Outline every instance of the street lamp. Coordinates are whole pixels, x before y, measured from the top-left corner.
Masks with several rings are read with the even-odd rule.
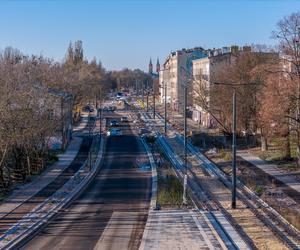
[[[186,195],[187,191],[187,178],[188,178],[187,174],[188,170],[187,159],[187,119],[186,115],[187,111],[187,80],[185,85],[184,83],[184,105],[183,109],[184,117],[184,156],[185,172],[184,176],[183,195],[183,204],[187,205],[187,199]],[[186,75],[186,80],[187,78],[187,76],[191,74],[185,69],[185,68],[181,66],[180,69],[185,71]]]
[[[164,131],[166,137],[167,135],[167,84],[165,80],[164,82]]]
[[[236,207],[236,120],[237,122],[236,115],[236,92],[234,88],[233,92],[232,101],[232,110],[233,118],[232,116],[233,121],[232,132],[232,200],[231,205],[232,203],[232,208],[235,209]]]
[[[147,90],[146,94],[147,92],[146,101],[146,110],[148,113],[149,109],[149,91],[147,88],[146,92]]]
[[[153,97],[153,119],[155,119],[155,87],[154,82],[152,79],[152,83]]]
[[[164,81],[165,73],[162,74],[163,80],[162,84],[163,82],[164,94],[164,133],[166,137],[167,135],[167,82],[165,79]],[[168,70],[169,72],[169,68],[164,68],[166,69],[162,70],[164,72]]]
[[[234,210],[236,207],[236,125],[237,121],[236,112],[236,92],[235,88],[233,88],[232,101],[232,188],[231,206]],[[229,86],[233,86],[248,85],[246,84],[225,83],[217,82],[213,82],[213,84]]]

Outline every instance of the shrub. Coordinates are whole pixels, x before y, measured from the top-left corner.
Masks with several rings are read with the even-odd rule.
[[[223,149],[221,149],[219,153],[219,157],[224,159],[226,161],[231,161],[232,159],[232,157],[231,152],[227,151]]]
[[[151,144],[155,142],[156,138],[155,136],[151,135],[147,135],[145,138],[145,139],[147,143],[151,143]]]
[[[261,196],[264,190],[262,186],[256,186],[254,191],[255,191],[256,194],[260,196]]]

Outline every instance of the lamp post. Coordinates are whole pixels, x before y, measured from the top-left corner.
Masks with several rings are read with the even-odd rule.
[[[184,89],[184,112],[183,110],[184,114],[184,159],[185,169],[184,180],[184,184],[183,189],[184,187],[183,194],[183,204],[186,205],[187,205],[187,199],[186,195],[187,191],[187,174],[188,170],[187,161],[187,119],[186,115],[187,107],[187,87],[185,84]]]
[[[99,112],[99,135],[101,141],[102,124],[102,103],[101,92],[100,95],[100,103],[99,107],[100,105]]]
[[[155,119],[155,87],[154,82],[152,79],[152,83],[153,95],[153,119]]]
[[[236,125],[237,121],[236,110],[236,92],[235,88],[233,88],[232,101],[232,188],[231,190],[232,194],[231,201],[231,206],[234,210],[236,207]],[[214,82],[214,84],[221,85],[233,86],[248,85],[246,84],[242,84],[226,83]]]
[[[187,99],[188,77],[190,74],[185,68],[181,66],[180,69],[185,71],[186,75],[186,82],[183,87],[184,87],[184,96],[183,107],[184,125],[184,161],[185,171],[184,176],[183,195],[183,204],[186,205],[187,203],[187,190],[188,172],[187,151],[187,119],[186,115],[187,111]]]
[[[164,85],[164,132],[167,137],[167,85],[165,80]]]
[[[232,200],[231,204],[233,209],[237,208],[236,207],[236,95],[235,88],[233,92],[232,103],[232,114],[233,123],[232,130]]]
[[[149,91],[147,88],[146,92],[147,90],[146,103],[146,110],[148,113],[149,109]]]

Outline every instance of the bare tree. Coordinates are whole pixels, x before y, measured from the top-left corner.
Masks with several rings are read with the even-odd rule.
[[[278,47],[281,54],[281,71],[285,78],[286,88],[293,90],[288,93],[288,98],[290,102],[290,107],[289,111],[286,116],[289,121],[292,130],[295,131],[297,139],[298,166],[300,166],[300,102],[299,104],[300,98],[300,12],[297,12],[285,17],[277,23],[277,28],[272,34],[273,38],[279,41]]]

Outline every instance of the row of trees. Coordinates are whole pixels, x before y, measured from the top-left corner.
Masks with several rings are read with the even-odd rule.
[[[298,157],[298,163],[300,167],[300,64],[300,11],[285,17],[278,22],[276,29],[271,36],[278,41],[278,47],[270,49],[265,46],[253,46],[252,50],[234,53],[231,53],[230,58],[215,72],[210,76],[210,87],[209,92],[203,85],[203,76],[196,80],[197,104],[213,116],[225,133],[231,133],[232,109],[232,99],[233,87],[237,93],[238,132],[243,132],[247,134],[260,132],[262,142],[262,149],[266,151],[268,143],[268,139],[279,137],[285,138],[283,149],[287,158],[291,158],[291,138],[295,139],[297,147]]]
[[[77,41],[73,44],[69,44],[64,62],[58,62],[42,56],[29,56],[25,55],[18,50],[10,47],[3,50],[0,54],[0,93],[1,97],[0,102],[0,192],[7,191],[11,185],[16,182],[21,182],[27,179],[33,172],[38,171],[44,166],[43,162],[49,157],[49,153],[47,145],[47,140],[58,130],[61,123],[58,116],[57,118],[50,117],[51,104],[52,106],[51,98],[48,98],[48,89],[55,89],[67,92],[72,94],[74,103],[74,120],[78,119],[81,107],[87,103],[93,101],[94,103],[101,98],[104,98],[106,94],[110,89],[120,87],[116,85],[117,79],[122,79],[123,72],[107,72],[99,61],[95,59],[89,61],[85,59],[82,41]]]

